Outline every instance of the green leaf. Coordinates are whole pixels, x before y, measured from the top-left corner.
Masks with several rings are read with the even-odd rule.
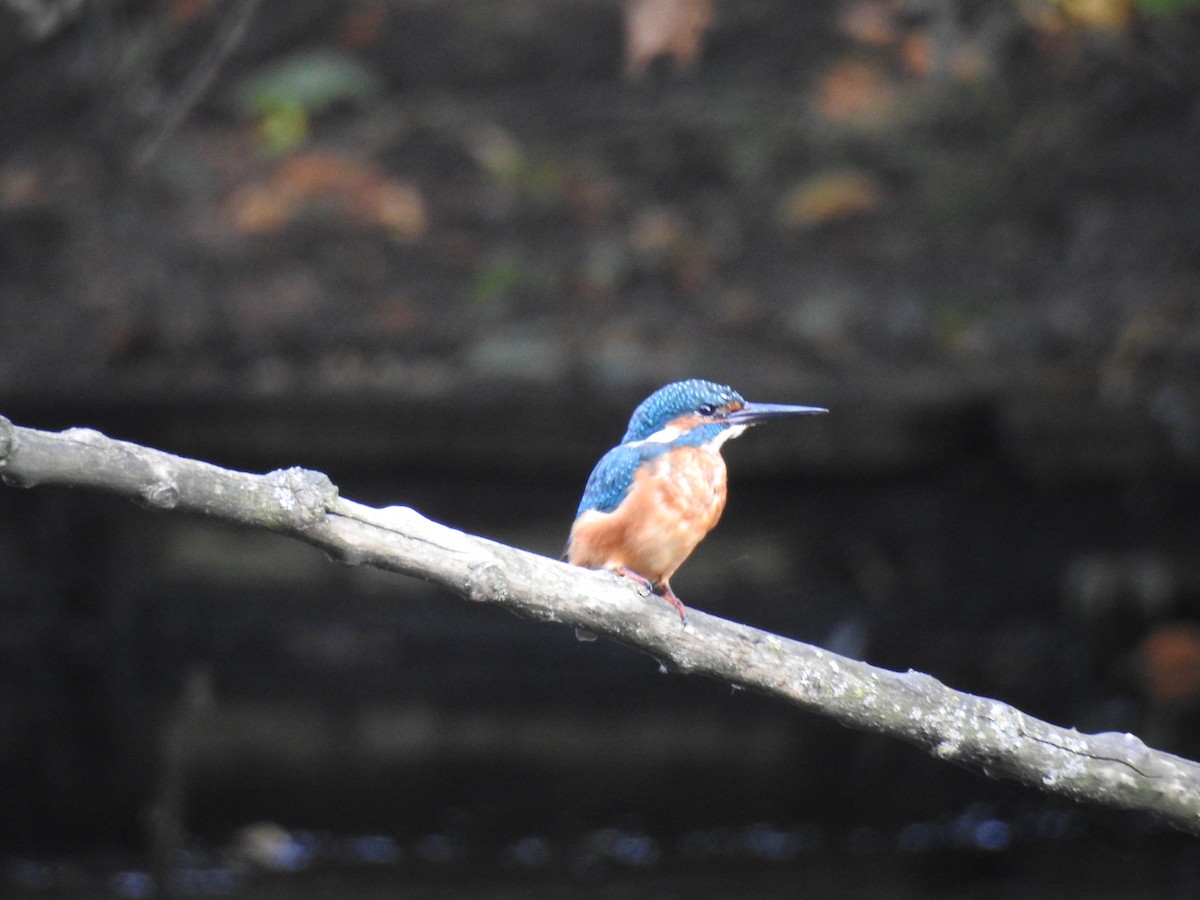
[[[267,65],[243,81],[237,92],[238,106],[247,114],[269,115],[281,109],[298,108],[311,115],[339,102],[358,101],[374,95],[379,89],[378,80],[359,62],[347,56],[326,51],[310,51]]]

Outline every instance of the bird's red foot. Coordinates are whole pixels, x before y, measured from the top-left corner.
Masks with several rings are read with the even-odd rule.
[[[662,593],[663,597],[674,606],[679,613],[682,624],[686,626],[688,621],[688,612],[684,604],[674,593],[668,582],[665,578],[661,583]]]
[[[620,576],[630,579],[645,589],[652,594],[654,586],[652,581],[636,572],[621,565],[614,570]]]
[[[688,623],[688,611],[682,602],[671,589],[668,581],[664,579],[659,585],[661,589],[661,596],[669,602],[677,610],[684,625]],[[618,574],[632,580],[652,593],[654,592],[655,585],[653,581],[626,567],[622,566],[615,569]]]

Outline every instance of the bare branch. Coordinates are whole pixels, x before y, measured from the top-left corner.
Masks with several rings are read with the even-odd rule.
[[[630,583],[607,573],[584,570],[442,526],[405,507],[370,508],[339,497],[335,486],[321,473],[292,468],[259,475],[237,472],[110,438],[86,428],[53,433],[14,426],[0,416],[0,477],[10,485],[64,484],[109,490],[158,510],[186,510],[285,533],[322,548],[343,563],[376,566],[426,579],[476,602],[496,603],[522,616],[556,622],[606,636],[649,653],[676,672],[708,676],[788,701],[857,729],[891,735],[985,775],[1009,778],[1075,800],[1156,813],[1179,828],[1200,835],[1200,764],[1150,748],[1131,733],[1084,734],[1035,719],[1004,703],[952,690],[926,674],[885,670],[802,643],[694,610],[686,628],[667,604],[651,603]]]

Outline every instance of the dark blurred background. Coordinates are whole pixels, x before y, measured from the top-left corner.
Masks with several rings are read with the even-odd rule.
[[[753,400],[826,405],[830,416],[755,432],[728,448],[732,495],[723,523],[673,581],[687,604],[899,670],[911,668],[1081,731],[1132,730],[1157,747],[1200,757],[1200,10],[1188,0],[741,0],[156,0],[0,0],[0,414],[34,428],[83,427],[253,472],[297,464],[324,470],[355,501],[412,505],[434,520],[557,557],[587,474],[646,392],[680,376],[728,381]],[[982,897],[1200,896],[1198,847],[1149,817],[1086,808],[950,768],[894,741],[860,734],[712,681],[665,676],[641,653],[460,601],[413,579],[339,567],[303,544],[64,489],[0,490],[0,896],[107,896]]]

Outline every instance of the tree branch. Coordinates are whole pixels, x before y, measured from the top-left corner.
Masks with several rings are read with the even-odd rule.
[[[952,690],[926,674],[883,670],[806,644],[693,610],[687,628],[667,604],[649,602],[631,583],[604,572],[585,570],[442,526],[405,507],[371,508],[342,498],[325,474],[296,468],[259,475],[237,472],[110,438],[87,428],[54,433],[19,427],[0,416],[0,478],[13,487],[53,484],[98,488],[126,496],[153,509],[190,511],[287,534],[317,546],[348,565],[366,564],[426,579],[476,602],[494,603],[525,617],[560,623],[603,635],[649,653],[673,671],[708,676],[788,701],[857,729],[894,736],[987,776],[1008,778],[1075,800],[1156,813],[1182,830],[1200,835],[1200,764],[1150,748],[1131,733],[1084,734],[1036,719],[1004,703]]]

